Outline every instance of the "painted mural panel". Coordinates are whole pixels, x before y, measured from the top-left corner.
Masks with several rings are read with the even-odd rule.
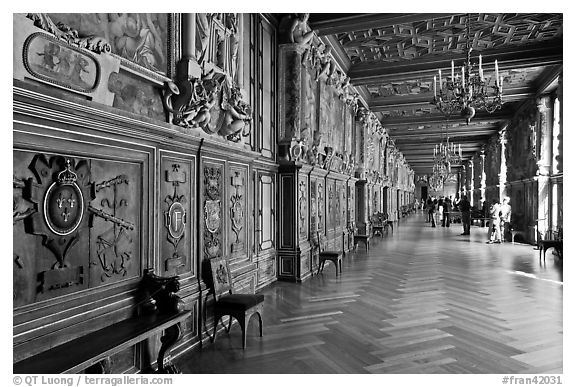
[[[305,94],[303,110],[302,129],[302,137],[311,145],[314,137],[314,135],[318,129],[318,88],[319,90],[318,82],[315,81],[315,72],[310,68],[303,72],[302,83],[303,81],[303,89]]]
[[[78,31],[80,36],[88,36],[93,35],[104,38],[110,43],[113,53],[134,63],[156,72],[166,74],[168,63],[168,14],[150,13],[87,13],[83,14],[73,13],[48,14],[54,22],[61,22]]]
[[[115,94],[113,106],[128,112],[140,115],[157,120],[165,120],[164,110],[162,103],[160,91],[151,84],[144,81],[140,78],[126,72],[113,73],[108,80],[108,87],[109,91]]]
[[[335,153],[342,153],[344,144],[344,123],[342,111],[345,107],[344,103],[340,100],[337,91],[332,87],[320,82],[319,115],[319,130],[322,135],[321,144],[321,151],[326,147],[332,147]]]
[[[25,66],[30,73],[43,80],[81,92],[89,92],[96,88],[99,82],[99,69],[95,58],[91,55],[67,45],[43,33],[37,33],[30,36],[27,41],[25,46],[24,61]]]

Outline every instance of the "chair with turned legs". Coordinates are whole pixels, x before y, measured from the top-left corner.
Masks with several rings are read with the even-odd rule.
[[[215,258],[210,260],[210,265],[212,274],[214,297],[215,297],[214,316],[214,331],[212,341],[215,341],[218,323],[223,316],[230,316],[229,324],[226,331],[229,332],[232,324],[232,318],[235,318],[239,323],[242,333],[242,348],[246,349],[246,329],[250,319],[255,313],[258,317],[259,321],[260,334],[261,338],[263,334],[262,323],[262,316],[264,304],[264,296],[260,294],[234,294],[230,273],[227,260],[223,258]]]

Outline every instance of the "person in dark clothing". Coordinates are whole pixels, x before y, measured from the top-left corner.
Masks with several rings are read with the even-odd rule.
[[[426,222],[431,222],[432,220],[432,212],[430,212],[430,208],[433,204],[433,202],[431,196],[429,196],[426,202],[424,209],[426,209],[427,213],[427,218]]]
[[[471,212],[471,208],[470,203],[466,195],[463,195],[460,201],[459,208],[462,214],[462,218],[463,232],[461,235],[470,235]]]
[[[442,227],[450,227],[450,213],[452,204],[450,199],[449,197],[445,197],[442,203],[443,208],[442,219]]]
[[[428,204],[428,215],[430,220],[432,224],[432,227],[436,227],[435,223],[434,216],[436,206],[435,199],[434,201],[430,198],[429,197]]]

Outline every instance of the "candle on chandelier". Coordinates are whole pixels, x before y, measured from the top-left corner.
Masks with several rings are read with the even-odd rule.
[[[501,94],[502,91],[503,81],[503,76],[500,76],[499,90]]]
[[[496,80],[496,84],[499,88],[499,76],[498,63],[496,59],[495,61],[495,74]]]
[[[479,55],[479,76],[481,80],[482,81],[483,81],[483,77],[482,60],[482,55]]]
[[[462,66],[462,87],[464,90],[465,86],[465,73],[464,66]]]
[[[452,59],[451,64],[451,79],[454,84],[455,79],[454,78],[454,62]]]
[[[442,78],[441,69],[438,70],[439,76],[439,85],[441,91],[442,89]]]
[[[435,98],[437,94],[436,81],[436,76],[434,76],[433,87],[434,92],[434,96]]]
[[[460,145],[459,143],[459,153],[460,159],[462,156],[461,143]]]

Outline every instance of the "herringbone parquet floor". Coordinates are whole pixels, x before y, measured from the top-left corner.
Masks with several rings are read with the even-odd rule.
[[[326,267],[323,273],[302,284],[278,282],[265,289],[264,337],[259,337],[256,318],[250,322],[247,349],[242,351],[240,329],[236,323],[229,334],[220,332],[216,341],[177,359],[176,363],[184,373],[426,373],[469,373],[484,374],[563,373],[562,269],[549,250],[545,263],[539,263],[537,252],[529,245],[485,244],[486,229],[472,226],[472,236],[460,236],[461,226],[430,228],[420,212],[401,220],[393,234],[374,239],[368,254],[361,248],[343,258],[343,276],[335,277],[333,266]]]

